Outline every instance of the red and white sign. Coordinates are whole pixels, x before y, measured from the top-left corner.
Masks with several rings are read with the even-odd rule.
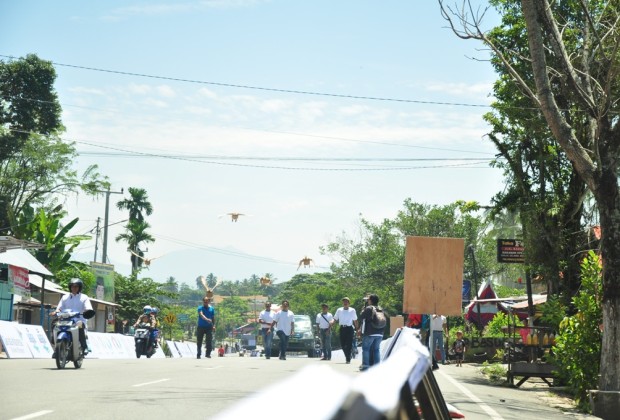
[[[30,298],[30,288],[28,270],[24,268],[11,265],[9,265],[8,274],[8,279],[9,291],[14,294],[19,295],[26,298]]]

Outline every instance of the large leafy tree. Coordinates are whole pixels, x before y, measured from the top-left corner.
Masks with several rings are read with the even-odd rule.
[[[34,220],[32,208],[42,208],[47,213],[52,212],[63,195],[80,192],[95,194],[108,184],[107,179],[99,174],[96,166],[91,166],[80,176],[71,167],[76,154],[74,145],[63,141],[59,136],[64,130],[60,117],[61,110],[54,87],[56,73],[51,63],[40,59],[35,55],[28,56],[8,62],[0,61],[0,228],[6,233],[22,239],[32,239],[32,231],[25,237],[23,226]],[[25,221],[24,216],[32,216]]]
[[[81,262],[74,261],[68,264],[58,271],[54,272],[54,281],[61,286],[65,290],[69,290],[69,283],[71,279],[78,278],[82,280],[84,284],[83,290],[87,295],[93,292],[96,286],[96,278],[90,266]]]
[[[33,132],[45,136],[57,134],[62,128],[60,115],[61,109],[54,86],[56,72],[51,62],[42,60],[32,54],[25,57],[7,62],[0,60],[0,128],[0,162],[4,161],[20,150]]]
[[[151,226],[145,221],[143,213],[147,215],[151,215],[153,210],[152,205],[148,200],[148,195],[145,189],[130,187],[128,190],[130,194],[130,198],[121,200],[117,203],[118,210],[127,210],[129,213],[128,223],[125,227],[125,232],[120,234],[116,238],[116,242],[125,241],[128,246],[128,250],[131,252],[130,259],[132,266],[132,270],[135,271],[142,267],[144,259],[144,251],[140,249],[140,244],[145,243],[152,243],[156,239],[146,230]]]
[[[320,303],[327,303],[330,307],[333,313],[337,307],[341,305],[341,300],[345,295],[350,297],[354,301],[360,302],[363,296],[361,290],[353,291],[345,287],[341,281],[332,273],[315,273],[313,274],[298,274],[294,276],[287,282],[283,283],[282,287],[275,299],[276,303],[279,303],[285,299],[289,301],[291,305],[291,310],[296,314],[305,314],[310,315],[311,320],[314,321],[314,316],[321,311]]]
[[[135,273],[130,276],[124,276],[115,272],[115,302],[121,306],[117,312],[117,320],[126,319],[133,323],[143,311],[144,306],[148,305],[157,307],[161,309],[167,309],[167,305],[163,303],[163,298],[168,297],[173,298],[175,294],[166,291],[164,285],[156,282],[150,278],[137,278]]]
[[[338,240],[327,245],[321,252],[337,256],[341,262],[332,266],[332,270],[346,288],[361,299],[367,293],[375,293],[380,296],[381,303],[390,313],[397,314],[402,312],[403,288],[403,277],[405,261],[405,236],[453,237],[464,238],[466,245],[477,245],[484,229],[482,218],[471,214],[480,208],[474,203],[458,202],[442,206],[416,203],[407,198],[404,203],[404,209],[400,211],[394,219],[385,219],[378,225],[362,219],[359,233],[353,238],[345,234],[341,235]],[[478,279],[492,272],[490,268],[482,264],[478,264],[477,272]],[[473,278],[472,261],[466,261],[466,276]]]
[[[128,247],[128,250],[132,251],[131,256],[132,270],[135,271],[139,269],[142,265],[144,253],[140,248],[140,244],[145,243],[151,243],[155,241],[155,239],[147,230],[151,227],[146,221],[130,220],[125,227],[125,231],[115,238],[117,242],[123,241],[127,243]]]
[[[58,204],[58,200],[64,195],[81,191],[90,194],[95,194],[107,185],[107,179],[99,174],[96,166],[91,166],[80,176],[71,167],[76,154],[74,145],[63,141],[59,136],[64,130],[60,117],[61,110],[54,87],[56,73],[51,63],[40,59],[33,54],[26,57],[7,62],[0,61],[0,227],[7,233],[19,237],[17,219],[29,206],[50,209]]]
[[[178,294],[178,303],[183,306],[187,306],[196,307],[196,308],[200,305],[205,294],[204,288],[202,286],[199,288],[191,288],[187,283],[181,283]]]
[[[600,389],[606,391],[620,391],[620,370],[617,365],[620,358],[620,251],[620,188],[618,181],[618,158],[620,151],[620,122],[617,116],[620,109],[620,79],[618,75],[620,55],[620,3],[606,1],[556,2],[552,3],[547,0],[493,0],[501,14],[514,16],[510,29],[524,33],[527,37],[528,45],[524,56],[513,51],[514,37],[509,32],[503,38],[492,38],[481,29],[479,17],[461,13],[457,18],[460,26],[453,28],[460,36],[479,40],[489,47],[522,92],[541,113],[553,137],[594,197],[600,215],[601,237],[601,250],[603,261],[603,292],[602,301],[604,334],[602,340]],[[530,77],[517,65],[526,60]]]
[[[117,204],[117,208],[120,210],[127,210],[129,213],[129,221],[135,220],[138,221],[145,221],[143,212],[148,216],[152,214],[153,210],[152,205],[148,199],[148,195],[145,189],[130,187],[128,190],[131,198],[120,200]]]
[[[162,300],[169,305],[172,301],[178,298],[179,289],[179,285],[177,280],[172,276],[167,278],[162,287],[162,289],[174,296],[174,298],[170,297],[166,297]]]
[[[533,272],[533,277],[544,280],[551,295],[565,290],[568,297],[577,288],[578,258],[579,250],[583,248],[585,235],[582,229],[583,205],[587,190],[583,181],[553,136],[543,116],[510,75],[503,63],[498,57],[493,57],[491,62],[499,76],[494,86],[494,94],[496,101],[493,105],[494,111],[483,116],[492,128],[487,137],[496,147],[502,159],[496,160],[495,165],[504,169],[506,188],[495,196],[492,217],[505,210],[509,213],[518,213],[524,228],[523,233],[527,257],[527,273]],[[492,29],[487,36],[492,40],[504,40],[511,37],[510,49],[514,55],[525,56],[528,52],[528,44],[523,22],[514,12],[503,15],[502,26]],[[514,60],[513,67],[531,83],[533,79],[531,68],[526,60]],[[574,111],[571,117],[575,122],[583,117]]]
[[[235,329],[245,324],[246,322],[249,309],[248,303],[244,300],[238,297],[229,297],[216,306],[216,318],[215,325],[216,327],[215,338],[221,340],[227,337]]]

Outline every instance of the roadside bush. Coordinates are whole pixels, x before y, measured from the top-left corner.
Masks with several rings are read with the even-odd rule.
[[[581,265],[581,291],[571,300],[577,312],[575,315],[563,318],[559,325],[559,331],[557,335],[553,361],[558,366],[558,373],[574,394],[576,404],[583,410],[589,410],[587,390],[597,388],[600,365],[602,333],[599,327],[602,323],[601,294],[602,286],[600,258],[591,250]]]
[[[503,365],[499,363],[494,363],[490,364],[485,361],[480,369],[483,374],[488,377],[491,382],[495,384],[501,384],[507,382],[507,369]]]
[[[499,311],[487,325],[484,330],[484,336],[491,337],[504,337],[504,332],[501,327],[507,327],[513,323],[509,315]],[[522,326],[523,322],[516,318],[515,325]]]

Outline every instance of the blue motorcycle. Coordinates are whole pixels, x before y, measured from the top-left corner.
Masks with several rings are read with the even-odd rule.
[[[57,315],[57,321],[54,328],[55,346],[55,358],[57,369],[64,369],[68,361],[72,361],[76,369],[81,367],[85,355],[84,353],[86,349],[82,347],[79,337],[79,330],[85,327],[82,320],[82,316],[86,319],[92,318],[95,314],[95,310],[86,310],[83,314],[73,311],[63,311]]]

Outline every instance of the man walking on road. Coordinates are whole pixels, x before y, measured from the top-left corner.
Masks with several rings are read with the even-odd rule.
[[[358,327],[357,322],[357,315],[355,309],[349,306],[350,304],[350,300],[347,296],[342,299],[343,307],[338,308],[334,316],[334,320],[338,322],[340,326],[340,331],[339,333],[341,346],[344,353],[347,365],[351,360],[351,354],[353,338],[355,331]]]
[[[289,310],[289,303],[287,300],[283,300],[281,304],[281,311],[276,314],[274,318],[277,325],[276,335],[280,338],[279,360],[286,360],[286,353],[288,346],[288,342],[291,335],[294,334],[294,313]]]
[[[372,294],[368,296],[368,304],[364,309],[360,315],[360,321],[362,325],[359,331],[363,334],[362,341],[362,364],[360,367],[361,372],[367,370],[370,366],[375,365],[380,363],[380,346],[383,338],[386,322],[379,322],[376,314],[384,311],[378,305],[379,299],[377,295]],[[385,321],[385,315],[382,320]]]
[[[214,324],[214,317],[215,313],[214,309],[210,304],[210,299],[207,297],[203,297],[203,305],[198,307],[198,321],[196,333],[197,341],[197,359],[201,359],[201,350],[203,339],[206,335],[206,349],[205,356],[210,359],[211,355],[213,338],[212,334],[215,329]]]
[[[318,324],[322,348],[323,356],[321,360],[331,360],[332,347],[331,344],[331,329],[333,322],[333,315],[328,311],[329,307],[326,303],[321,304],[322,309],[322,313],[317,314],[316,320],[316,324]]]
[[[271,303],[266,301],[264,310],[259,313],[258,321],[261,325],[261,334],[263,338],[263,341],[265,356],[266,359],[270,359],[273,336],[273,326],[275,322],[274,318],[276,313],[271,310]]]
[[[429,347],[433,364],[433,369],[438,368],[436,357],[436,346],[439,346],[441,353],[441,361],[445,366],[446,359],[444,345],[444,332],[448,337],[447,322],[445,315],[432,314],[430,321],[430,345]]]

